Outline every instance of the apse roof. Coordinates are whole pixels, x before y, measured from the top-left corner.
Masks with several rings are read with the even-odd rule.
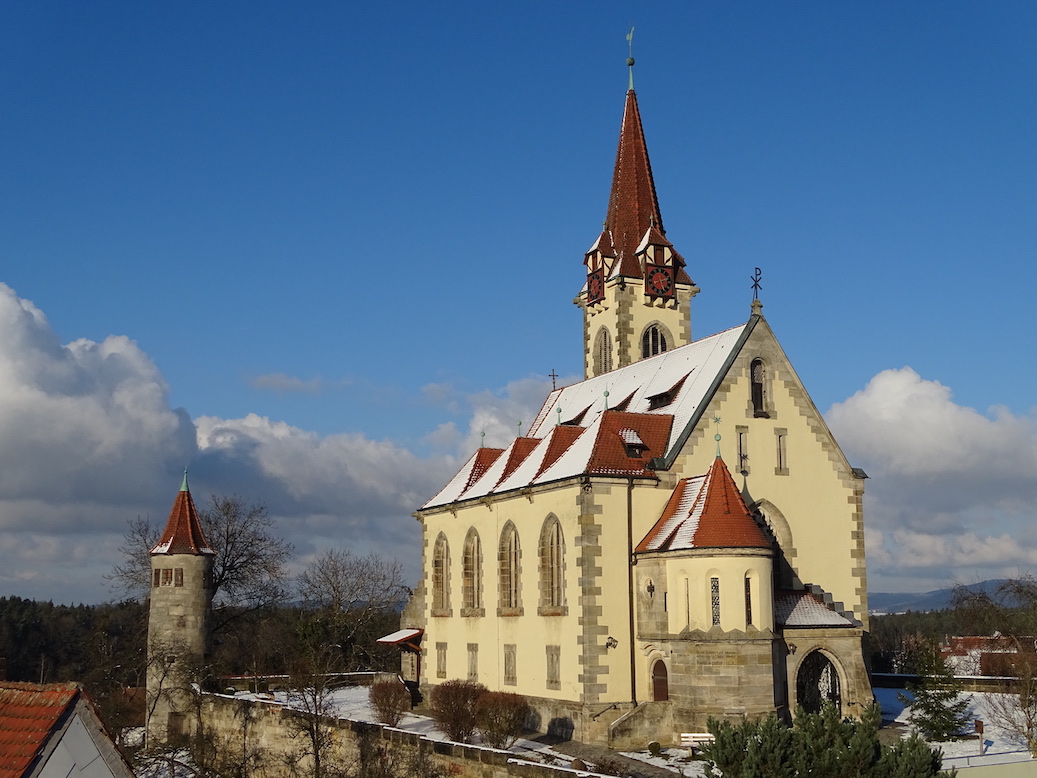
[[[636,548],[637,553],[676,551],[703,548],[770,548],[771,544],[749,512],[723,460],[717,456],[707,474],[679,481],[660,518]]]

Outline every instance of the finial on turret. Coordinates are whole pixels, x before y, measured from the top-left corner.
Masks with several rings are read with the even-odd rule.
[[[629,68],[629,80],[628,91],[634,91],[633,68],[635,62],[632,52],[632,39],[634,31],[634,26],[631,26],[630,30],[626,36],[629,46],[629,55],[627,60],[627,64]]]
[[[720,442],[722,437],[719,431],[719,426],[721,422],[719,415],[715,415],[713,421],[717,428],[717,431],[714,437],[717,444],[716,454],[716,458],[720,460],[721,456]]]
[[[188,479],[188,468],[186,465],[184,469],[184,474],[182,484],[180,490],[182,492],[189,492]]]

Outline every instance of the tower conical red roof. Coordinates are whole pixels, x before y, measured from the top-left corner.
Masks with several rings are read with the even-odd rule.
[[[620,262],[619,275],[638,276],[641,272],[635,257],[636,249],[650,226],[654,225],[664,233],[661,216],[635,92],[631,88],[627,93],[605,225],[605,230],[609,232]]]
[[[193,500],[190,493],[185,472],[183,483],[176,498],[162,536],[158,544],[151,550],[151,554],[191,554],[198,555],[214,553],[204,536]]]
[[[704,548],[769,548],[771,544],[750,513],[724,461],[718,456],[706,474],[679,481],[660,518],[636,548],[637,553]]]
[[[723,459],[718,456],[714,461],[708,474],[702,510],[694,540],[696,547],[770,547],[770,544],[749,512],[741,495]]]

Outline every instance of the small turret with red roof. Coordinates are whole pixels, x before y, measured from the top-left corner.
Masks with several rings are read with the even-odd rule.
[[[151,551],[151,577],[148,640],[149,661],[147,682],[148,710],[153,710],[147,722],[147,736],[150,746],[176,734],[190,734],[184,729],[190,726],[190,694],[188,684],[194,682],[208,652],[215,551],[206,540],[198,513],[191,496],[186,473],[159,541]]]

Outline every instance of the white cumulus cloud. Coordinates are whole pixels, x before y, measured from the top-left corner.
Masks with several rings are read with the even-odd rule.
[[[871,478],[867,483],[865,520],[870,581],[884,580],[883,591],[893,587],[938,588],[951,582],[1009,575],[1037,566],[1037,531],[1033,528],[1037,502],[1037,425],[1033,416],[1019,416],[1002,407],[993,407],[986,413],[954,403],[950,388],[906,368],[879,372],[864,389],[831,408],[825,417],[853,465],[863,467]]]

